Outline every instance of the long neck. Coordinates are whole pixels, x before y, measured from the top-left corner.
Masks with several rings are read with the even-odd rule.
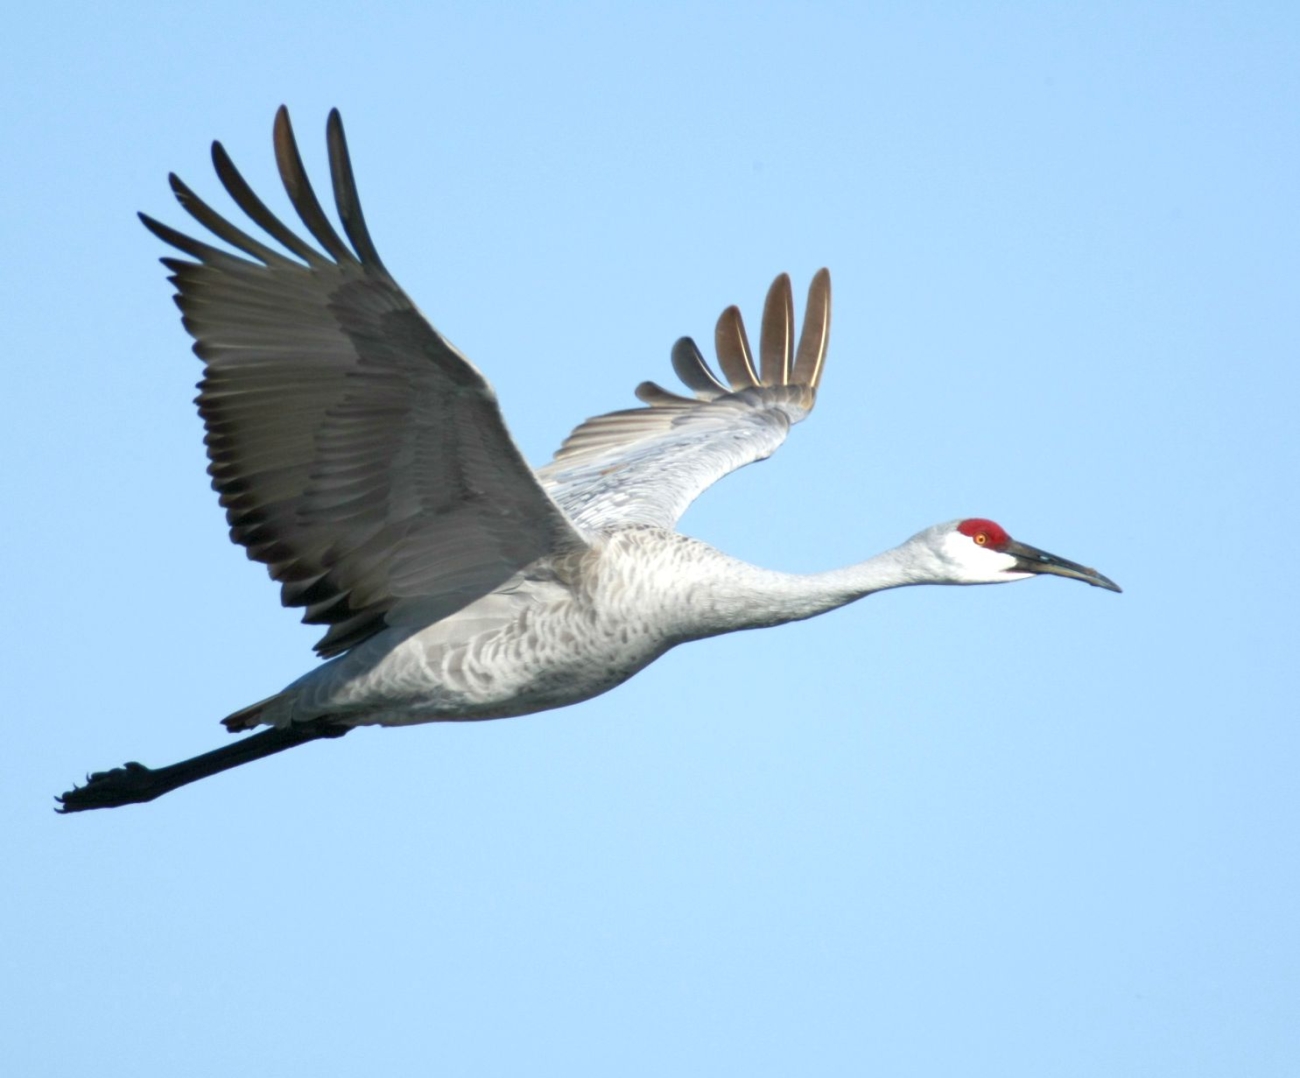
[[[727,558],[727,571],[714,577],[699,597],[707,600],[700,612],[706,616],[711,633],[767,626],[805,619],[835,609],[877,591],[919,583],[934,582],[934,576],[918,567],[914,559],[905,556],[902,548],[895,548],[849,567],[813,574],[789,574],[767,570]]]

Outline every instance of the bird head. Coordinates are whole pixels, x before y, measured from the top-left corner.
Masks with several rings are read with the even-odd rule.
[[[915,537],[929,547],[932,554],[942,565],[942,570],[951,582],[964,584],[999,583],[1025,579],[1038,575],[1055,575],[1082,581],[1091,585],[1118,592],[1122,589],[1112,581],[1095,570],[1012,539],[1000,525],[985,518],[968,518],[935,526]]]

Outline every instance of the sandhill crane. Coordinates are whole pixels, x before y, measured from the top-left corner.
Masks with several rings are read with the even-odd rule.
[[[614,688],[678,643],[807,618],[882,590],[906,585],[1003,583],[1049,573],[1120,591],[1098,572],[1018,542],[993,521],[972,517],[939,524],[860,564],[814,575],[793,575],[750,566],[674,530],[684,509],[716,479],[771,454],[814,406],[828,341],[831,281],[825,268],[813,276],[796,349],[790,279],[779,275],[765,298],[757,366],[738,309],[724,310],[715,330],[720,379],[689,337],[673,347],[672,366],[692,396],[677,395],[645,381],[635,391],[645,407],[602,415],[578,425],[547,466],[532,471],[508,434],[492,388],[479,371],[425,320],[383,265],[363,219],[339,113],[328,116],[327,141],[335,202],[347,242],[331,226],[304,171],[286,109],[276,115],[273,140],[279,171],[293,208],[324,254],[282,223],[252,191],[218,142],[211,149],[217,175],[239,208],[290,255],[273,248],[216,213],[173,174],[170,183],[180,204],[201,226],[242,254],[228,253],[141,214],[149,230],[193,260],[164,258],[194,350],[206,365],[197,404],[206,426],[209,470],[235,540],[280,583],[283,604],[305,608],[304,621],[329,627],[315,649],[325,661],[281,691],[222,720],[231,732],[270,727],[223,748],[159,770],[133,763],[97,774],[59,798],[63,813],[144,802],[190,782],[314,739],[338,737],[355,727],[508,717],[569,705]]]

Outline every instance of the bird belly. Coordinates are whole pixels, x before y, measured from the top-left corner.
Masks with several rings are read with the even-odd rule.
[[[486,625],[474,608],[416,632],[389,630],[305,676],[286,690],[283,705],[264,715],[262,720],[281,724],[322,719],[344,725],[405,725],[436,721],[463,721],[510,717],[560,707],[591,698],[621,684],[669,648],[668,638],[651,626],[600,617],[574,601],[547,607],[526,606],[506,622]]]

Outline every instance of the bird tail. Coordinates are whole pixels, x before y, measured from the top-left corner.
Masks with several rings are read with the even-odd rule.
[[[222,724],[232,733],[240,732],[251,729],[268,721],[262,717],[265,710],[283,695],[279,693],[238,710],[222,720]]]

